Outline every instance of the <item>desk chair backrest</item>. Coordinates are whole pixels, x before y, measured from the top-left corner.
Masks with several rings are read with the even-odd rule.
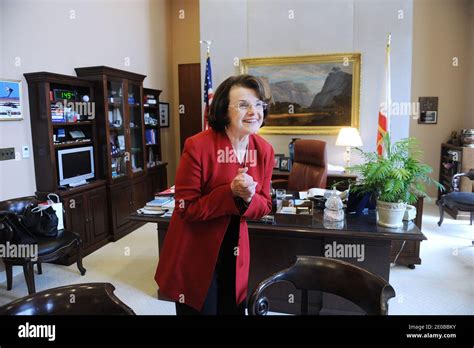
[[[395,291],[384,279],[362,268],[341,260],[312,256],[297,256],[297,261],[289,268],[276,273],[259,284],[253,292],[250,299],[248,309],[250,315],[265,315],[271,307],[263,293],[266,288],[278,282],[285,281],[290,283],[297,289],[302,290],[301,305],[301,315],[307,315],[309,310],[308,305],[308,290],[317,291],[338,295],[358,305],[367,315],[388,315],[388,300],[395,296]]]
[[[302,191],[317,187],[318,188],[326,188],[327,172],[327,157],[326,142],[315,140],[298,140],[295,142],[294,157],[294,161],[289,178],[288,186],[288,190],[293,191]]]
[[[134,311],[119,299],[114,293],[115,287],[109,283],[83,283],[58,287],[39,292],[16,300],[0,308],[0,315],[135,315]]]

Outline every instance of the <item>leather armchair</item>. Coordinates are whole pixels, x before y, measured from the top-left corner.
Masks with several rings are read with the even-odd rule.
[[[294,154],[294,162],[289,177],[288,181],[284,180],[276,180],[272,181],[273,188],[284,188],[290,191],[304,191],[310,188],[326,188],[327,174],[327,155],[326,142],[317,140],[298,140],[293,144],[295,145]]]
[[[24,236],[17,236],[21,231],[14,231],[13,236],[10,240],[11,243],[29,244],[35,241],[38,246],[38,253],[36,261],[26,257],[2,258],[5,265],[7,280],[7,290],[11,290],[13,281],[12,272],[12,267],[18,265],[22,266],[29,294],[36,293],[35,286],[33,265],[37,264],[38,274],[42,274],[42,269],[41,264],[58,260],[73,250],[76,250],[77,256],[77,266],[81,274],[84,275],[86,271],[82,264],[82,241],[77,233],[64,229],[58,231],[57,237],[48,237],[34,236],[33,240],[30,235],[29,241],[25,241]],[[28,196],[4,201],[0,203],[0,214],[14,214],[21,217],[26,207],[31,204],[36,204],[40,202],[33,196]],[[6,240],[6,237],[1,238]]]
[[[360,267],[341,260],[314,256],[297,256],[296,262],[290,267],[274,274],[257,285],[250,298],[248,309],[249,315],[266,315],[271,307],[269,300],[265,295],[265,289],[279,282],[287,282],[292,284],[297,290],[301,290],[301,315],[308,315],[310,311],[308,291],[317,291],[336,295],[346,299],[357,305],[368,315],[388,315],[388,302],[390,298],[395,297],[395,292],[392,286],[382,278]]]
[[[135,315],[134,311],[118,298],[114,293],[115,287],[109,283],[83,283],[58,287],[39,292],[16,300],[6,305],[0,307],[0,315]],[[73,296],[74,301],[70,301]]]

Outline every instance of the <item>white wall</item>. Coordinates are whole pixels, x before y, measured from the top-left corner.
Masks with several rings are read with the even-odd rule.
[[[350,52],[362,52],[360,114],[360,131],[366,150],[375,150],[378,108],[380,102],[379,93],[384,77],[385,44],[387,32],[392,32],[392,101],[410,102],[411,93],[411,69],[413,0],[235,0],[225,1],[213,0],[200,0],[201,38],[215,41],[212,45],[212,61],[214,89],[227,77],[239,73],[238,68],[233,65],[234,57],[262,57]],[[297,136],[303,138],[316,138],[328,142],[329,163],[343,165],[343,149],[335,146],[336,136]],[[409,116],[392,118],[392,131],[395,138],[407,137],[409,133]],[[273,145],[276,153],[288,153],[288,144],[293,135],[265,135]],[[202,77],[205,69],[205,50],[201,49]],[[289,10],[294,12],[294,19],[289,19]]]
[[[171,77],[168,70],[169,24],[169,0],[2,0],[2,6],[0,16],[0,70],[2,78],[22,80],[24,121],[0,122],[0,147],[15,147],[18,152],[24,144],[32,145],[27,87],[23,74],[27,72],[47,71],[75,76],[74,67],[105,65],[147,75],[144,86],[163,90],[162,99],[166,100],[170,98]],[[33,158],[0,162],[0,200],[32,194],[36,191]],[[21,58],[21,66],[15,66],[15,57]],[[130,66],[124,65],[127,57],[130,61]],[[165,161],[168,151],[163,151]]]

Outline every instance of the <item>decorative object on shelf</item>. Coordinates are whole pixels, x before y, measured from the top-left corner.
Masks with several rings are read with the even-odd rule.
[[[275,154],[274,156],[274,160],[275,160],[273,169],[277,170],[281,169],[280,168],[281,159],[284,158],[284,154]]]
[[[430,178],[431,167],[420,162],[422,153],[418,148],[418,144],[415,138],[400,139],[392,144],[388,132],[383,139],[386,156],[379,156],[377,152],[365,152],[359,148],[357,148],[365,162],[347,169],[352,172],[360,173],[360,180],[357,185],[351,186],[350,193],[368,193],[374,195],[377,200],[378,224],[390,228],[396,228],[403,225],[403,218],[407,204],[415,203],[419,197],[428,197],[425,185],[434,184],[440,189],[445,189],[440,183]]]
[[[474,147],[474,129],[463,129],[461,132],[461,134],[460,139],[463,146],[472,147]]]
[[[447,143],[450,144],[457,146],[461,145],[460,140],[458,136],[457,131],[452,131],[450,137],[450,138]]]
[[[324,220],[331,222],[338,222],[344,220],[344,215],[343,204],[341,199],[336,190],[334,189],[332,192],[330,197],[326,200],[324,212]]]
[[[282,157],[280,161],[280,171],[291,171],[291,162],[289,157]]]
[[[346,150],[344,154],[344,160],[346,169],[350,166],[351,152],[351,147],[359,147],[363,145],[362,140],[358,131],[356,128],[344,127],[340,131],[336,141],[336,146],[345,146]]]
[[[164,103],[160,102],[159,104],[160,126],[161,128],[165,128],[169,127],[169,103]]]
[[[289,156],[291,164],[295,163],[294,162],[294,143],[301,138],[292,138],[292,139],[288,146],[289,150]]]
[[[21,120],[23,119],[21,103],[21,81],[17,80],[0,79],[0,120]]]
[[[360,68],[361,53],[342,54],[263,58],[251,58],[241,59],[240,72],[262,78],[268,89],[272,98],[269,107],[268,115],[265,120],[265,126],[260,129],[260,133],[267,134],[337,134],[341,127],[359,127],[359,110]]]
[[[121,113],[119,108],[115,108],[113,111],[113,120],[112,125],[117,128],[123,127],[122,126],[123,121]]]

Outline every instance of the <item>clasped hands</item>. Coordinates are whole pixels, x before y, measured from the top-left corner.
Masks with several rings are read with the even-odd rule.
[[[230,184],[232,192],[234,196],[241,197],[246,203],[250,203],[255,193],[257,182],[254,181],[252,176],[246,174],[248,170],[248,166],[244,168],[239,168],[238,173],[234,178]]]

